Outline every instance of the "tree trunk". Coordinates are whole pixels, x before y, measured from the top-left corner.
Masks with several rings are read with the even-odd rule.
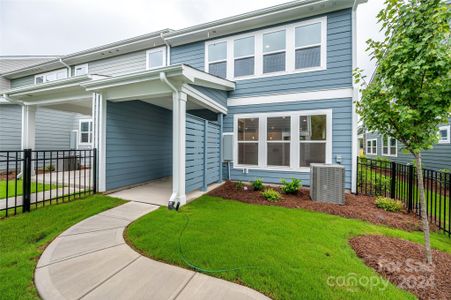
[[[422,163],[421,153],[417,153],[419,154],[415,154],[417,175],[418,181],[418,186],[420,201],[421,211],[421,215],[423,228],[425,245],[425,251],[426,259],[428,264],[432,264],[432,255],[430,243],[430,232],[428,218],[426,211],[426,205],[424,186],[423,172]]]

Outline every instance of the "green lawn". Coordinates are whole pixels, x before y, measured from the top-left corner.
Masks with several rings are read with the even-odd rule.
[[[66,229],[84,219],[100,212],[124,203],[122,200],[105,196],[97,195],[63,204],[48,206],[35,210],[30,213],[22,214],[0,220],[0,299],[39,299],[38,295],[33,283],[33,276],[35,267],[38,259],[47,244]]]
[[[417,242],[422,242],[422,232],[410,233],[374,225],[356,220],[298,209],[288,209],[281,207],[252,205],[208,196],[204,196],[175,212],[162,208],[143,217],[129,226],[126,235],[129,242],[142,252],[153,258],[184,267],[189,267],[181,257],[179,249],[179,234],[184,227],[188,216],[189,223],[180,240],[181,249],[188,261],[201,268],[212,270],[242,268],[209,274],[231,281],[241,283],[262,292],[275,299],[404,299],[415,298],[410,294],[389,284],[383,292],[379,289],[382,285],[372,288],[362,285],[342,287],[332,287],[327,284],[328,276],[344,276],[362,278],[367,275],[381,278],[358,258],[348,243],[349,238],[363,234],[382,234],[399,237]],[[432,238],[432,246],[451,253],[451,239],[440,233],[433,233]]]
[[[8,183],[8,195],[6,194],[6,190],[7,184],[6,180],[0,180],[0,199],[3,199],[7,197],[14,197],[16,189],[16,181],[14,180],[9,180]],[[52,184],[53,185],[32,182],[31,189],[32,193],[39,192],[44,190],[47,191],[51,189],[55,189],[58,185]],[[23,184],[22,180],[17,180],[17,194],[18,196],[23,194]]]

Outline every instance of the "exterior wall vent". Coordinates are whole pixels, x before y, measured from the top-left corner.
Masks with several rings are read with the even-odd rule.
[[[310,196],[313,201],[318,201],[339,204],[344,204],[344,192],[345,170],[344,166],[340,165],[324,164],[311,164],[310,178],[311,182],[310,191]]]

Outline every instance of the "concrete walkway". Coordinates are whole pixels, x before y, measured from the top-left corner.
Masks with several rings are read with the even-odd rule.
[[[134,220],[158,208],[158,206],[136,202],[131,202],[91,217],[71,227],[55,239],[46,249],[40,258],[35,273],[35,282],[39,293],[43,299],[194,299],[270,299],[265,296],[251,289],[239,285],[185,269],[152,260],[137,253],[126,244],[123,238],[123,233],[126,226]]]

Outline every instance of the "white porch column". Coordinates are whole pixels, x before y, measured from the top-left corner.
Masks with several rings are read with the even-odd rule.
[[[173,193],[171,197],[169,205],[175,205],[179,204],[182,205],[186,204],[185,183],[186,150],[186,110],[187,94],[180,92],[174,92],[173,95],[173,175]]]
[[[35,136],[36,128],[35,130],[36,116],[36,106],[24,105],[22,107],[22,117],[21,140],[21,149],[31,149],[35,150]]]
[[[97,157],[98,189],[96,189],[100,192],[106,191],[106,116],[107,102],[103,95],[97,93],[93,93],[92,100],[92,114],[93,126],[92,130],[93,134],[92,141],[93,147],[97,149]]]

